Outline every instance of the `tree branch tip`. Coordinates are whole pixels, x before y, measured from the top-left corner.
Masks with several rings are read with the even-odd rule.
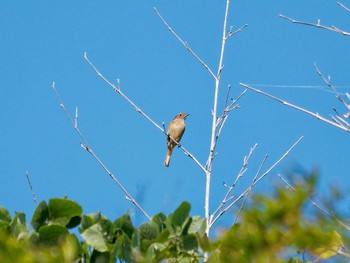
[[[91,152],[91,151],[88,145],[85,145],[81,143],[80,146],[85,150],[89,152]]]

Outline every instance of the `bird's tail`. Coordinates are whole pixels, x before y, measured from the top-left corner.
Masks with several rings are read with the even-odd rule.
[[[168,167],[170,163],[170,159],[173,149],[173,147],[169,146],[167,151],[166,158],[164,164],[167,168]]]

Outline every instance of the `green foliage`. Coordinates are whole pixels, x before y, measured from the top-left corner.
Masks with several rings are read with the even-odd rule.
[[[162,213],[154,215],[151,220],[136,227],[132,224],[130,216],[126,214],[112,222],[100,213],[87,214],[83,215],[82,208],[74,201],[58,198],[50,199],[48,203],[43,201],[36,208],[31,220],[32,230],[27,226],[24,213],[16,212],[13,218],[5,208],[0,207],[0,262],[114,262],[118,260],[128,262],[204,262],[204,252],[208,255],[207,262],[287,262],[294,263],[309,262],[313,259],[337,259],[336,262],[345,262],[344,258],[348,256],[344,251],[347,234],[335,229],[332,223],[316,216],[311,221],[305,217],[304,211],[308,196],[314,187],[312,182],[305,189],[292,192],[285,189],[278,189],[274,197],[270,198],[259,196],[254,196],[254,203],[242,211],[240,223],[236,224],[223,232],[214,242],[205,235],[206,220],[198,216],[190,216],[190,203],[184,202],[171,214],[167,216]],[[75,234],[70,233],[70,229],[77,226],[80,233],[79,239]],[[339,250],[344,256],[338,256]]]
[[[217,248],[211,255],[210,260],[214,262],[228,262],[233,258],[238,262],[310,262],[297,257],[297,253],[301,252],[311,258],[321,258],[326,259],[335,256],[344,246],[342,237],[338,232],[329,228],[333,224],[329,221],[326,228],[325,221],[320,218],[316,218],[312,221],[306,219],[303,212],[307,198],[313,188],[313,182],[305,189],[299,189],[293,192],[286,189],[278,189],[275,198],[269,198],[255,195],[254,204],[242,213],[241,223],[235,225],[223,233],[222,237],[215,243]],[[344,260],[335,262],[348,262]]]

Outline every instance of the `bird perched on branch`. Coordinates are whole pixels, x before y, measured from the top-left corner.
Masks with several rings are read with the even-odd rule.
[[[170,163],[170,159],[172,152],[174,148],[180,141],[184,133],[185,129],[185,120],[189,114],[184,113],[180,113],[175,116],[175,117],[170,123],[168,127],[168,133],[167,140],[166,138],[168,148],[165,161],[164,164],[167,168],[168,167]]]

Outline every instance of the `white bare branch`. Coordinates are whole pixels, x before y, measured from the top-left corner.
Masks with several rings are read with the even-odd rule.
[[[216,77],[215,75],[208,65],[194,52],[187,42],[183,41],[169,25],[161,15],[155,7],[154,8],[155,13],[160,17],[158,18],[160,18],[167,28],[176,38],[194,57],[201,63],[214,79],[216,79]]]
[[[121,91],[120,85],[120,81],[119,79],[117,80],[118,84],[117,87],[101,74],[97,68],[87,56],[87,54],[85,51],[84,56],[85,60],[87,61],[101,79],[109,85],[113,90],[119,94],[130,104],[131,104],[134,109],[149,121],[162,132],[167,136],[173,140],[179,147],[179,148],[183,150],[185,154],[191,158],[206,174],[206,170],[202,164],[197,160],[193,154],[192,154],[185,148],[175,140],[169,135],[168,134],[164,126],[162,127],[159,125],[151,118],[146,114],[128,97]]]
[[[257,142],[253,147],[251,147],[249,152],[247,156],[244,157],[242,166],[241,166],[240,170],[237,175],[235,180],[229,187],[228,185],[224,183],[224,187],[225,185],[228,189],[223,199],[217,208],[213,213],[210,218],[212,221],[212,219],[222,208],[222,207],[226,205],[226,204],[230,199],[230,197],[229,197],[232,191],[236,185],[238,181],[244,174],[247,170],[247,165],[248,167],[249,160],[252,155],[254,151],[257,146]]]
[[[252,189],[252,184],[253,186],[256,180],[257,180],[258,176],[260,173],[268,157],[267,153],[264,157],[263,161],[261,162],[260,166],[255,175],[253,179],[250,187],[247,193],[244,197],[243,201],[238,211],[237,212],[235,217],[233,221],[233,224],[235,224],[239,216],[239,215],[243,209],[244,205],[246,201],[249,196]]]
[[[55,83],[53,81],[52,88],[59,102],[61,107],[65,113],[74,129],[82,140],[84,141],[84,144],[80,144],[82,145],[80,146],[93,156],[96,161],[98,162],[111,178],[125,194],[127,199],[131,201],[150,221],[152,219],[151,218],[145,211],[129,193],[124,187],[109,170],[94,152],[87,142],[87,141],[78,127],[71,117],[67,110],[66,109],[55,87]]]
[[[26,171],[25,175],[27,179],[27,181],[29,185],[32,195],[33,199],[33,200],[37,205],[37,199],[33,188],[32,185],[29,175],[29,173],[30,172]]]
[[[256,89],[246,84],[242,83],[239,84],[244,87],[254,91],[267,97],[277,101],[280,103],[282,103],[284,105],[298,110],[314,117],[317,119],[318,119],[331,125],[341,129],[347,132],[350,132],[350,129],[343,126],[336,122],[330,120],[324,117],[317,113],[314,113],[310,111],[290,103],[274,96],[262,91],[258,89]]]
[[[337,2],[338,6],[339,5],[347,11],[350,12],[350,9],[340,2]]]
[[[213,214],[209,223],[209,227],[211,228],[220,217],[225,213],[235,204],[250,192],[254,186],[270,173],[282,160],[286,158],[289,153],[298,145],[303,138],[303,136],[302,136],[272,165],[271,165],[269,169],[259,177],[244,191],[228,205],[223,209],[216,213],[216,215]],[[233,196],[232,198],[228,198],[228,200],[233,200]]]
[[[324,29],[338,33],[339,33],[345,36],[350,36],[350,33],[342,30],[334,26],[329,26],[331,27],[324,26],[320,24],[320,20],[318,20],[317,24],[313,23],[312,23],[301,21],[296,20],[281,14],[278,16],[289,21],[293,23],[298,24],[314,27]]]

